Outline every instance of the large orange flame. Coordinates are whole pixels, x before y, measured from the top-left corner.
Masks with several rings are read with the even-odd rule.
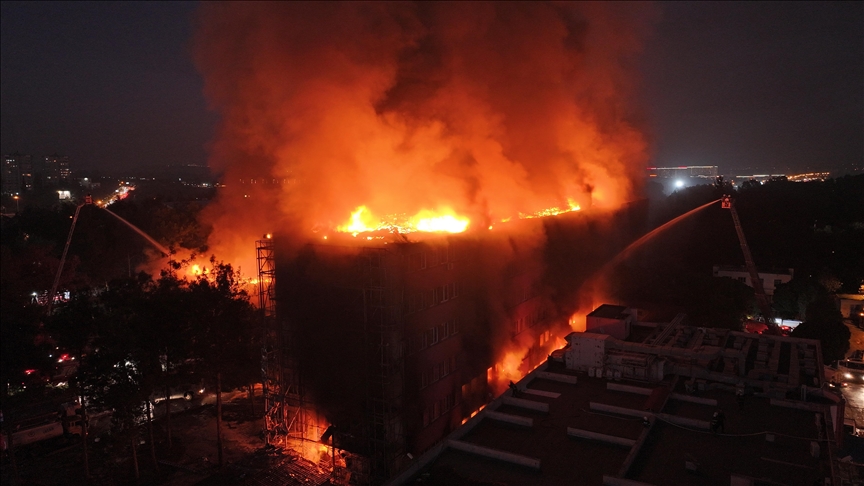
[[[382,218],[376,218],[366,206],[359,206],[351,215],[349,221],[345,224],[337,227],[337,231],[351,234],[355,236],[361,233],[385,230],[396,233],[431,232],[462,233],[466,230],[470,222],[468,218],[457,216],[450,208],[445,208],[439,211],[422,210],[413,216],[407,218],[401,215],[389,215]]]

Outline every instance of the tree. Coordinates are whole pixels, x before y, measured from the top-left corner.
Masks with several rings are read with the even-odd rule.
[[[836,307],[832,297],[826,293],[822,293],[808,306],[806,314],[806,321],[793,330],[792,337],[816,339],[820,341],[822,347],[823,359],[826,364],[844,358],[850,346],[849,341],[852,334],[843,322],[842,315]]]
[[[120,446],[129,445],[133,461],[134,476],[136,480],[140,478],[140,472],[137,454],[139,435],[138,424],[142,421],[144,413],[143,405],[147,399],[147,395],[142,386],[142,376],[131,356],[117,353],[115,349],[101,348],[88,356],[87,363],[81,370],[81,381],[86,394],[93,405],[103,409],[112,411],[112,436],[116,437]]]
[[[57,312],[52,316],[47,316],[47,327],[53,338],[70,351],[79,359],[85,356],[92,341],[97,336],[100,325],[104,319],[103,308],[98,304],[96,295],[91,289],[85,289],[74,293],[68,303],[57,308]],[[85,388],[77,375],[72,381],[76,395],[80,401],[84,424],[81,436],[82,450],[85,469],[85,477],[90,477],[87,437],[87,404]]]
[[[151,277],[143,272],[134,277],[111,282],[106,289],[97,293],[96,306],[101,314],[92,344],[92,349],[82,361],[79,378],[85,397],[95,406],[112,411],[112,428],[115,436],[121,438],[121,443],[131,445],[136,479],[140,477],[137,453],[139,426],[146,419],[150,436],[150,448],[154,469],[158,469],[153,438],[149,399],[161,374],[161,365],[158,354],[154,349],[150,326],[150,296],[155,286]],[[88,311],[83,303],[74,302],[72,306],[60,312],[85,317]]]
[[[819,287],[817,283],[811,279],[796,277],[787,283],[778,285],[775,289],[772,301],[773,307],[777,316],[786,319],[798,319],[805,316],[809,305],[816,299],[819,292]]]
[[[223,466],[223,448],[221,436],[222,418],[221,413],[222,387],[226,385],[236,387],[253,383],[260,374],[259,323],[248,297],[231,265],[211,259],[212,270],[206,275],[201,275],[189,285],[190,308],[196,309],[191,321],[193,354],[201,370],[210,377],[215,386],[217,399],[217,442],[218,464]]]

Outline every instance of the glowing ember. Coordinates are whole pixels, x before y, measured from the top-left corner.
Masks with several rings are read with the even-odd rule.
[[[568,206],[553,207],[531,213],[519,213],[519,219],[526,219],[553,216],[569,212],[580,211],[581,207],[576,201],[571,198],[567,198]]]
[[[351,215],[348,223],[337,227],[338,232],[351,233],[354,237],[361,233],[386,230],[394,233],[435,232],[460,233],[465,231],[470,223],[469,219],[458,216],[448,208],[440,211],[422,210],[413,216],[406,218],[402,215],[388,215],[382,218],[376,218],[366,206],[359,206]]]

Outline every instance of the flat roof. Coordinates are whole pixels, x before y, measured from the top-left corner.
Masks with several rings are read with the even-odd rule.
[[[462,449],[444,447],[430,459],[424,459],[426,465],[404,481],[440,485],[528,484],[604,484],[604,476],[637,481],[650,485],[728,485],[733,474],[779,484],[813,484],[831,475],[824,429],[826,404],[822,401],[808,402],[771,398],[766,394],[749,391],[742,401],[736,395],[734,385],[699,380],[702,386],[688,392],[685,383],[691,379],[672,375],[657,383],[599,378],[566,369],[563,364],[549,360],[517,384],[522,391],[513,396],[511,389],[447,438],[459,442]],[[487,453],[503,453],[538,461],[538,468],[485,457],[480,453],[462,451],[477,445]],[[715,412],[722,411],[725,416],[724,430],[713,433],[709,426]],[[577,434],[599,434],[600,439],[575,438],[568,433],[568,428],[578,430]],[[823,448],[820,459],[811,456],[811,441]],[[548,407],[548,411],[532,410],[519,400],[527,401],[529,406]],[[651,415],[649,427],[644,424],[642,416]],[[531,423],[514,424],[528,418]]]
[[[628,307],[609,304],[602,304],[590,313],[587,315],[590,317],[595,317],[613,319],[622,319],[626,318],[628,314],[625,313]]]

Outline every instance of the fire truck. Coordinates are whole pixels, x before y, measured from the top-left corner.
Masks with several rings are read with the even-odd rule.
[[[55,412],[33,416],[16,422],[10,426],[0,434],[0,450],[5,451],[10,447],[9,435],[11,432],[11,446],[16,447],[24,446],[63,436],[67,437],[80,436],[83,430],[82,416],[79,405],[75,402],[69,402],[61,405],[59,410]]]

